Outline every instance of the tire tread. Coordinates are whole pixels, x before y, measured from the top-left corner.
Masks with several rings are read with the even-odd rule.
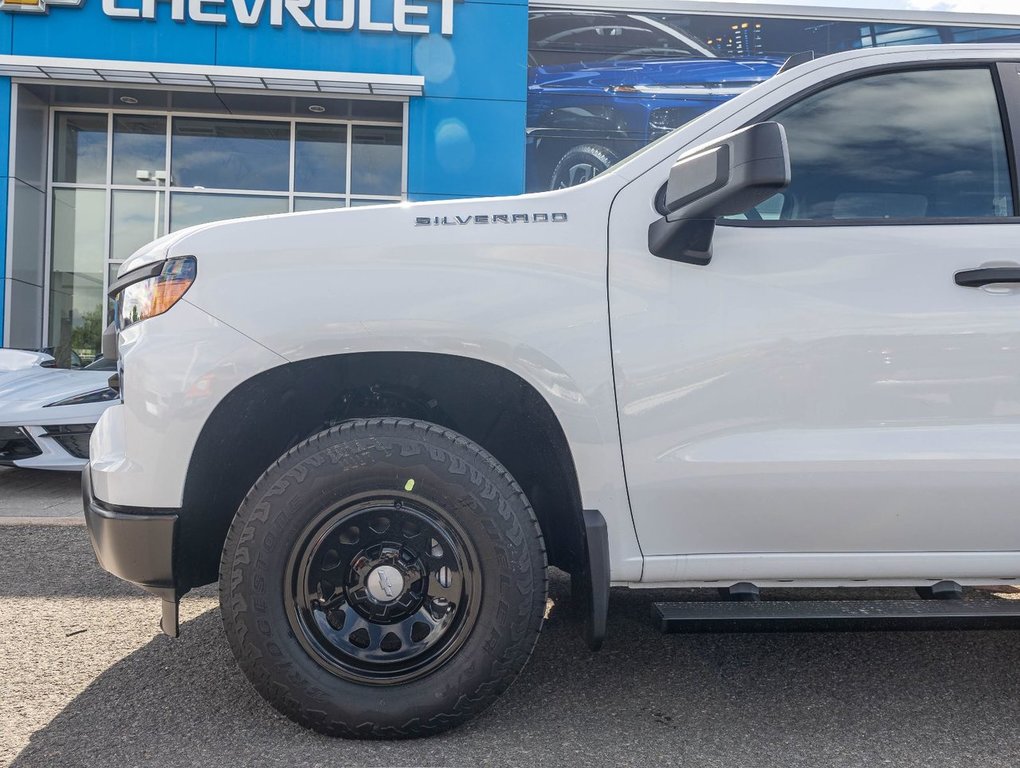
[[[469,439],[450,429],[430,422],[398,417],[377,417],[346,421],[298,443],[279,458],[262,474],[245,496],[228,530],[219,573],[221,610],[227,638],[238,664],[255,687],[273,706],[298,723],[329,735],[367,739],[413,738],[440,733],[476,715],[486,708],[514,682],[532,654],[541,630],[548,591],[547,558],[545,542],[536,516],[522,488],[494,456]],[[414,717],[398,726],[380,726],[371,722],[352,724],[330,718],[326,710],[307,705],[302,688],[271,678],[264,668],[262,654],[247,637],[245,617],[248,607],[234,589],[242,580],[236,558],[230,557],[238,548],[245,530],[252,522],[252,511],[278,481],[284,469],[305,455],[315,455],[325,441],[344,436],[362,440],[387,433],[395,437],[411,434],[423,439],[430,437],[454,449],[443,452],[448,473],[464,475],[476,486],[484,482],[483,471],[474,478],[470,469],[454,472],[450,459],[458,452],[478,461],[510,489],[513,501],[524,514],[515,516],[509,509],[503,517],[521,540],[531,535],[532,543],[522,549],[526,553],[534,546],[540,554],[540,567],[534,575],[541,583],[529,589],[518,583],[518,589],[532,592],[533,601],[520,600],[518,615],[510,625],[519,629],[519,635],[507,648],[502,657],[492,660],[490,679],[482,683],[473,691],[462,693],[452,708],[426,718]],[[514,531],[522,518],[531,527]],[[533,604],[540,599],[540,609],[536,611]]]

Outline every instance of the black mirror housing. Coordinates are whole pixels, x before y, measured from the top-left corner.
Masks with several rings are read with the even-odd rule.
[[[790,158],[785,130],[780,123],[768,122],[750,126],[696,148],[682,155],[671,168],[663,205],[665,216],[652,224],[649,230],[649,249],[657,256],[703,265],[710,261],[712,233],[717,219],[749,210],[787,187],[791,180]]]

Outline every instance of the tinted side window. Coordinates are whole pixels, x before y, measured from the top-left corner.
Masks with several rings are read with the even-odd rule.
[[[975,68],[888,73],[845,82],[804,99],[773,118],[786,127],[792,162],[792,185],[781,195],[746,215],[747,219],[816,220],[950,218],[987,218],[1012,216],[1015,212],[1004,127],[991,71]]]

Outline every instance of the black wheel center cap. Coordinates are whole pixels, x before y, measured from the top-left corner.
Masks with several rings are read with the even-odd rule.
[[[416,554],[405,546],[387,543],[368,548],[353,559],[348,579],[347,591],[351,605],[368,619],[378,622],[394,622],[418,610],[425,596],[427,571]]]
[[[399,598],[405,587],[404,578],[400,570],[392,565],[380,565],[370,572],[367,578],[367,589],[370,597],[380,603],[389,603]]]

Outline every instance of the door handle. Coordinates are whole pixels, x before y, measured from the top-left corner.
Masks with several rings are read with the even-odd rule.
[[[987,267],[957,272],[955,276],[956,284],[963,287],[980,287],[991,284],[1002,283],[1020,283],[1020,267]]]

